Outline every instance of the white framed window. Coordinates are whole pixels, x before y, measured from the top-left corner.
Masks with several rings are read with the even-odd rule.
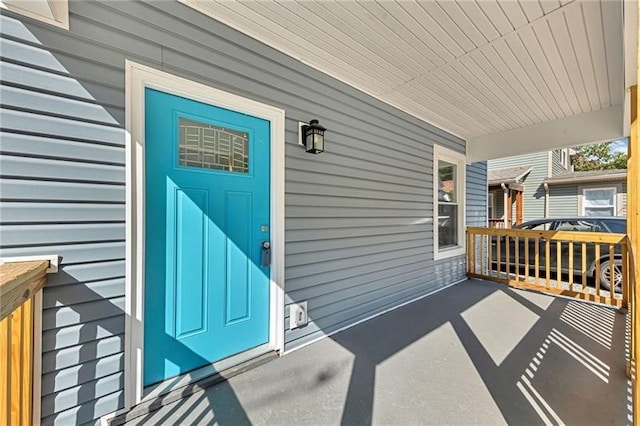
[[[434,207],[434,259],[440,259],[458,255],[465,253],[465,168],[465,155],[434,144],[434,189],[433,193]]]
[[[0,0],[0,7],[25,16],[65,29],[69,30],[69,21],[68,0]]]
[[[584,216],[616,216],[616,207],[617,191],[616,187],[607,187],[605,188],[584,188],[582,194],[582,210],[581,214]]]
[[[494,193],[489,191],[488,195],[487,204],[487,214],[488,219],[492,219],[494,218],[495,210],[494,204],[495,202]]]

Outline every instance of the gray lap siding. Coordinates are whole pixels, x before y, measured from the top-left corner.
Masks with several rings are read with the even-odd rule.
[[[125,268],[125,58],[286,110],[285,185],[285,303],[308,300],[310,325],[285,334],[288,350],[464,278],[464,256],[433,262],[432,225],[432,164],[434,143],[464,153],[465,142],[327,76],[177,2],[70,2],[70,32],[2,11],[2,160],[1,167],[2,227],[1,256],[12,256],[56,253],[62,256],[61,272],[51,276],[44,294],[43,331],[42,424],[95,423],[99,417],[123,407],[123,372]],[[486,164],[467,166],[467,223],[485,223]],[[327,128],[327,151],[319,156],[305,153],[297,144],[298,122],[318,117]]]

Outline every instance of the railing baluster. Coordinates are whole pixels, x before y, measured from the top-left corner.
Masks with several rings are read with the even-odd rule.
[[[501,274],[501,237],[498,235],[496,235],[497,246],[496,247],[496,255],[497,261],[496,266],[497,264],[496,273],[498,278],[500,278]]]
[[[557,262],[556,260],[557,266],[557,282],[556,287],[561,289],[562,285],[562,252],[561,254],[562,246],[562,242],[558,240],[556,243],[556,252]]]
[[[529,283],[529,260],[530,262],[529,255],[529,239],[527,236],[524,240],[525,258],[525,282]]]
[[[21,424],[21,405],[20,400],[22,376],[24,366],[20,350],[23,343],[22,326],[22,306],[10,315],[11,320],[11,348],[10,352],[11,360],[11,371],[10,378],[11,388],[10,395],[11,425],[17,425]]]
[[[550,241],[547,237],[545,240],[545,268],[546,288],[550,288],[551,275],[550,260]]]
[[[511,244],[510,243],[511,238],[507,235],[506,237],[505,235],[505,261],[506,279],[509,280],[510,278],[510,255],[511,257],[510,248]]]
[[[611,299],[614,299],[615,295],[615,291],[616,275],[617,268],[615,266],[615,260],[614,245],[609,243],[609,279],[610,287],[609,291]]]
[[[582,241],[581,246],[581,264],[582,272],[581,276],[582,280],[582,287],[583,293],[588,293],[587,278],[587,273],[586,275],[588,265],[587,264],[586,247],[586,243]]]
[[[600,261],[600,244],[596,243],[595,246],[595,260],[596,264],[595,273],[595,288],[596,296],[600,298],[600,286],[601,282],[600,277],[601,268]]]
[[[573,290],[574,268],[574,243],[575,242],[571,241],[567,243],[569,244],[568,251],[568,257],[569,255],[568,264],[569,262],[568,267],[569,273],[568,277],[569,283],[569,288],[572,292]]]
[[[514,267],[515,271],[514,272],[516,281],[519,281],[519,266],[520,268],[519,261],[519,237],[517,236],[515,237],[514,238],[514,248],[515,252],[514,257]]]
[[[481,234],[480,237],[481,246],[480,247],[480,275],[484,275],[485,270],[484,267],[485,261],[484,263],[485,255],[484,257],[485,247],[485,236]]]
[[[488,276],[492,276],[493,262],[493,256],[494,258],[493,249],[493,236],[491,235],[489,236],[488,253],[489,258],[487,274]]]
[[[536,285],[540,285],[539,276],[540,269],[539,268],[540,259],[539,252],[539,240],[537,237],[535,240],[535,259],[534,257],[535,263],[535,283]]]

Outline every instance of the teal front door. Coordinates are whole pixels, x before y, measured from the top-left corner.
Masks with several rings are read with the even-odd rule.
[[[270,204],[270,123],[266,120],[147,88],[145,92],[145,260],[144,335],[144,385],[152,384],[267,343],[269,335],[269,297],[270,269],[262,245],[269,242]]]

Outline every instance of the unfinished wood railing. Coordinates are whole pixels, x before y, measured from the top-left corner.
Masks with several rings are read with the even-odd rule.
[[[619,307],[626,306],[629,299],[629,259],[626,235],[609,233],[565,231],[542,231],[469,227],[467,231],[467,276],[499,282],[522,288],[531,289],[552,294],[558,294]]]
[[[0,263],[0,426],[9,425],[32,425],[33,399],[33,360],[34,328],[34,296],[44,286],[46,279],[46,273],[50,261],[32,261],[28,262]]]

